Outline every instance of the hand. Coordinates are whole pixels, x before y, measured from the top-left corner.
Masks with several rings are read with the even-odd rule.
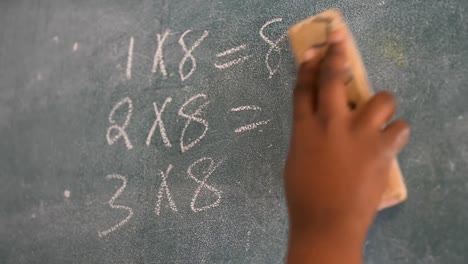
[[[329,49],[323,60],[318,59],[316,50],[312,49],[306,52],[307,60],[300,68],[296,87],[294,93],[294,117],[291,144],[285,168],[285,186],[290,218],[290,238],[289,261],[294,263],[298,256],[306,254],[323,263],[336,263],[327,257],[327,250],[331,250],[330,254],[342,255],[343,259],[339,260],[330,256],[339,263],[360,263],[362,246],[369,227],[374,219],[379,202],[386,187],[392,161],[407,142],[409,138],[409,126],[403,121],[395,121],[387,125],[395,111],[396,105],[394,96],[387,92],[377,93],[365,104],[352,111],[348,105],[346,94],[347,61],[346,46],[349,40],[344,32],[337,32],[329,37]],[[345,251],[349,253],[347,259]]]

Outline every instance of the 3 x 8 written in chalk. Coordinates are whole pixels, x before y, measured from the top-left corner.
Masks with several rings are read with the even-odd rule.
[[[221,166],[224,160],[214,162],[212,158],[206,157],[202,157],[191,164],[187,169],[186,173],[187,179],[194,181],[197,185],[193,192],[190,204],[191,210],[195,213],[202,212],[220,205],[222,198],[222,191],[207,182],[218,167]],[[127,176],[116,174],[110,174],[106,176],[106,180],[119,181],[120,185],[107,203],[110,208],[122,211],[126,211],[127,214],[125,218],[107,228],[97,232],[99,237],[104,237],[120,229],[128,223],[134,216],[134,209],[117,201],[127,188],[128,180]],[[156,201],[154,205],[154,213],[155,217],[159,217],[161,213],[161,208],[163,203],[167,203],[167,207],[174,212],[178,212],[177,204],[172,195],[169,182],[169,178],[173,169],[173,165],[169,164],[165,170],[159,170],[159,176],[155,175],[161,180],[156,195],[155,193]],[[206,204],[200,205],[197,201],[202,190],[210,192],[215,199]]]

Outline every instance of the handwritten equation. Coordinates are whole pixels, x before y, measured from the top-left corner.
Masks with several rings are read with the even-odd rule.
[[[193,212],[201,212],[219,206],[222,196],[222,192],[214,187],[208,184],[208,180],[215,170],[222,164],[223,160],[215,162],[212,158],[204,157],[197,160],[190,165],[187,170],[187,176],[198,184],[194,192],[191,200],[190,207]],[[134,210],[128,206],[116,204],[116,200],[120,197],[125,190],[128,182],[127,177],[119,174],[110,174],[106,176],[106,180],[118,180],[122,183],[119,188],[118,188],[107,203],[113,209],[122,210],[127,212],[127,216],[112,226],[98,232],[98,237],[104,237],[124,226],[126,224],[134,217]],[[178,212],[176,204],[172,197],[172,195],[167,180],[173,168],[172,164],[169,165],[165,171],[159,171],[161,182],[156,196],[157,200],[154,209],[155,216],[160,216],[161,208],[163,200],[167,200],[168,206],[173,212]],[[198,206],[197,201],[200,192],[204,189],[213,193],[217,197],[215,201],[209,204]],[[197,175],[193,172],[196,167],[205,168],[202,171],[202,175]]]
[[[186,81],[194,74],[197,68],[197,60],[193,53],[210,35],[209,31],[197,32],[190,30],[186,30],[178,37],[178,44],[183,54],[183,56],[178,65],[178,75],[181,81]],[[278,71],[282,58],[282,50],[280,45],[286,38],[287,34],[283,33],[278,37],[274,38],[266,33],[267,29],[274,24],[282,22],[282,18],[277,18],[268,21],[260,28],[259,35],[263,41],[267,44],[269,48],[264,58],[264,62],[269,74],[268,78],[272,78]],[[249,51],[249,45],[243,43],[225,50],[214,53],[215,61],[213,64],[214,68],[220,70],[225,70],[232,67],[246,62],[254,57]],[[156,48],[151,69],[152,75],[161,76],[165,79],[173,75],[168,72],[166,65],[164,49],[166,45],[166,41],[175,35],[169,29],[163,32],[165,33],[156,34]],[[139,55],[134,51],[135,41],[134,36],[130,36],[128,44],[127,61],[125,75],[128,80],[132,79],[132,69],[135,55]],[[275,65],[270,58],[272,54],[277,54],[278,58]],[[187,37],[196,39],[191,43],[187,43]]]
[[[166,97],[163,101],[151,103],[154,114],[151,127],[147,132],[143,147],[150,147],[155,140],[160,140],[165,148],[178,148],[182,154],[186,153],[197,146],[203,141],[210,129],[210,121],[203,115],[211,102],[208,94],[200,93],[194,95],[175,108],[172,97]],[[187,177],[196,183],[197,187],[193,191],[190,207],[194,213],[202,212],[220,205],[224,193],[209,183],[210,178],[215,172],[217,168],[223,164],[224,160],[217,160],[207,157],[202,157],[191,164],[186,171]],[[129,137],[127,130],[132,124],[134,109],[133,100],[129,97],[125,97],[114,104],[109,113],[106,135],[107,145],[122,144],[130,152],[135,146],[136,140]],[[187,30],[178,36],[178,44],[183,54],[177,69],[178,77],[183,82],[189,79],[197,72],[197,59],[193,53],[210,37],[210,31],[197,31]],[[268,72],[268,78],[272,78],[278,71],[281,62],[282,50],[279,45],[286,39],[286,32],[272,36],[268,35],[269,27],[282,22],[282,18],[275,18],[264,23],[258,32],[260,39],[268,45],[268,50],[264,57],[264,63]],[[220,71],[245,63],[254,58],[256,54],[250,51],[248,44],[244,43],[239,44],[213,53],[214,60],[213,67]],[[105,229],[98,231],[98,237],[104,237],[121,228],[133,218],[134,212],[132,208],[118,203],[117,201],[127,187],[127,177],[119,174],[109,174],[105,178],[110,181],[120,181],[120,186],[107,202],[110,208],[126,212],[126,217]],[[239,105],[230,107],[224,111],[236,117],[242,112],[250,113],[254,116],[250,122],[240,123],[233,129],[232,134],[239,134],[259,129],[270,124],[271,118],[258,119],[263,107],[256,105]],[[154,215],[160,217],[163,203],[174,212],[178,212],[177,205],[172,196],[168,180],[174,167],[171,163],[165,170],[159,170],[159,186],[155,195]],[[165,49],[168,39],[178,35],[167,30],[160,34],[156,34],[156,47],[152,61],[151,74],[159,76],[165,79],[175,74],[168,72],[165,61]],[[184,120],[183,126],[177,139],[178,146],[173,145],[174,139],[167,133],[164,122],[165,111],[172,108],[172,112],[177,111],[177,115]],[[128,44],[127,63],[124,76],[128,80],[132,79],[132,68],[136,53],[134,36],[130,36]],[[197,201],[202,190],[210,192],[215,199],[210,203],[200,205]],[[193,126],[203,129],[198,129],[195,136],[191,133],[189,138],[186,132]],[[276,64],[272,62],[272,55],[276,56]]]
[[[128,135],[127,130],[132,124],[132,117],[135,109],[133,101],[130,97],[125,97],[114,104],[109,113],[106,140],[109,146],[122,144],[129,152],[135,147],[134,142],[144,142],[143,147],[150,147],[155,140],[160,140],[165,148],[178,148],[183,155],[202,143],[210,129],[210,121],[204,114],[211,102],[209,96],[203,92],[192,96],[174,110],[173,98],[169,96],[161,101],[153,102],[151,107],[154,112],[151,128],[147,132],[144,141],[134,140]],[[209,183],[210,178],[215,172],[217,168],[223,164],[224,160],[217,161],[209,157],[202,157],[191,164],[186,171],[186,176],[198,185],[193,191],[190,207],[194,213],[202,212],[219,206],[222,200],[223,192]],[[193,53],[210,35],[209,31],[195,31],[187,30],[178,37],[178,44],[184,54],[178,65],[178,76],[181,81],[185,81],[195,74],[197,67],[197,60]],[[280,43],[286,39],[286,32],[276,37],[267,36],[267,28],[282,21],[281,17],[266,22],[259,30],[259,36],[269,47],[267,52],[264,56],[264,62],[268,72],[268,78],[272,78],[278,70],[281,62],[281,52]],[[104,237],[121,228],[133,218],[134,212],[132,208],[118,203],[117,201],[127,187],[127,176],[113,173],[106,176],[107,181],[120,181],[120,186],[107,202],[110,208],[126,212],[126,217],[105,229],[98,231],[98,237]],[[214,53],[214,68],[221,71],[250,60],[255,56],[249,50],[249,45],[242,43],[236,46]],[[244,133],[258,129],[268,125],[272,119],[258,117],[262,112],[262,107],[257,105],[239,105],[226,108],[224,112],[237,117],[241,112],[250,113],[254,116],[250,122],[241,122],[233,129],[232,134]],[[155,197],[154,213],[158,218],[161,214],[161,208],[163,203],[174,212],[178,212],[177,205],[172,196],[168,179],[169,179],[174,166],[170,163],[165,170],[159,170],[159,187]],[[164,79],[171,76],[166,67],[164,50],[166,41],[174,36],[169,29],[156,36],[157,47],[154,54],[151,73],[160,76]],[[173,146],[174,139],[169,136],[166,130],[164,119],[165,111],[171,109],[184,121],[181,127],[181,132],[177,139],[179,146]],[[134,55],[135,39],[132,35],[129,40],[125,75],[128,80],[132,79],[132,66],[134,62]],[[211,192],[214,201],[199,205],[198,198],[202,190]],[[273,65],[270,58],[272,54],[276,54],[279,58],[276,65]],[[191,126],[202,128],[189,133]],[[186,37],[190,36],[194,41],[188,43]]]
[[[203,116],[204,110],[210,103],[209,98],[207,94],[200,93],[193,96],[186,100],[178,109],[177,113],[179,117],[185,119],[179,138],[180,145],[179,146],[181,153],[185,153],[200,144],[208,133],[210,126],[209,120]],[[199,185],[194,191],[190,206],[191,210],[196,213],[201,212],[220,205],[222,197],[222,191],[208,184],[208,179],[223,162],[223,160],[215,162],[212,158],[204,157],[190,164],[187,170],[187,176]],[[126,130],[131,125],[131,121],[134,109],[133,100],[129,97],[124,97],[114,105],[110,111],[108,118],[109,123],[106,134],[106,139],[109,146],[116,144],[122,144],[129,152],[133,149],[134,145]],[[152,125],[147,134],[145,142],[146,147],[150,146],[158,133],[165,148],[172,148],[171,139],[167,133],[163,119],[164,112],[171,107],[173,97],[166,97],[163,102],[159,107],[157,102],[153,102],[152,106],[154,110],[154,120]],[[115,231],[123,226],[130,221],[134,214],[133,209],[127,206],[119,205],[115,203],[127,186],[127,177],[119,174],[110,174],[105,177],[109,180],[119,180],[121,185],[108,202],[109,206],[114,209],[127,211],[127,216],[121,221],[109,228],[98,232],[99,237],[103,237]],[[157,200],[154,211],[157,217],[160,215],[161,207],[163,200],[167,200],[168,206],[172,211],[177,212],[177,207],[172,197],[168,182],[168,178],[173,168],[171,163],[165,171],[159,171],[161,182],[156,196]],[[233,133],[243,133],[257,129],[270,123],[271,119],[264,119],[239,124],[233,131]],[[243,105],[229,108],[226,111],[234,115],[240,112],[262,112],[262,107],[255,105]],[[209,204],[203,205],[197,205],[197,200],[200,193],[204,189],[211,192],[217,197],[215,201]],[[191,140],[187,135],[186,130],[195,124],[204,128],[198,135],[190,134]],[[204,174],[196,176],[193,170],[198,167],[203,167]]]
[[[205,109],[210,103],[206,94],[201,93],[193,96],[184,102],[177,112],[179,116],[185,119],[185,123],[179,138],[181,152],[184,153],[199,144],[206,135],[209,129],[209,121],[202,115]],[[130,124],[133,113],[133,101],[129,97],[125,97],[115,104],[109,114],[108,120],[109,124],[107,129],[106,138],[108,145],[112,145],[120,140],[123,142],[128,150],[133,149],[133,144],[126,130]],[[172,148],[171,138],[167,135],[164,122],[162,117],[167,107],[172,101],[172,97],[167,97],[160,108],[156,102],[153,102],[154,114],[154,119],[153,124],[148,132],[145,142],[146,146],[151,145],[157,127],[165,147]],[[236,133],[241,133],[256,129],[269,123],[271,119],[259,120],[251,123],[241,124],[233,130]],[[194,122],[204,127],[203,130],[196,138],[189,140],[186,136],[186,131]],[[254,105],[245,105],[231,108],[230,112],[234,114],[238,112],[249,111],[258,112],[263,111],[261,107]],[[119,124],[116,119],[116,112],[123,112],[124,118]],[[189,111],[189,109],[194,106],[196,107],[194,111]]]

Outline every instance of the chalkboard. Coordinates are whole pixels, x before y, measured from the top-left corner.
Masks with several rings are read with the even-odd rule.
[[[464,0],[399,1],[395,0],[305,1],[193,1],[173,0],[92,1],[50,0],[36,1],[4,0],[0,5],[0,263],[283,263],[286,251],[288,224],[282,177],[282,169],[288,147],[291,118],[291,93],[295,78],[295,67],[285,33],[288,27],[303,19],[332,7],[342,9],[360,47],[374,88],[392,90],[399,99],[399,115],[412,123],[412,141],[399,158],[409,189],[409,199],[405,204],[380,213],[364,246],[366,263],[468,263],[468,36],[468,2]]]

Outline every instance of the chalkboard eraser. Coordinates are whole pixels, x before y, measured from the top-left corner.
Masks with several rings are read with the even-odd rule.
[[[358,106],[366,102],[372,96],[372,92],[364,65],[359,51],[353,39],[350,31],[343,19],[339,10],[331,9],[305,20],[300,22],[289,29],[288,34],[289,40],[298,65],[303,62],[303,55],[309,48],[314,47],[318,50],[319,56],[324,56],[327,49],[327,37],[333,32],[341,30],[345,31],[351,41],[348,41],[348,57],[352,75],[353,77],[348,84],[349,88],[347,92],[349,102],[353,105]],[[395,160],[392,165],[389,181],[379,206],[379,210],[396,205],[406,200],[407,196],[407,190],[397,161]]]

